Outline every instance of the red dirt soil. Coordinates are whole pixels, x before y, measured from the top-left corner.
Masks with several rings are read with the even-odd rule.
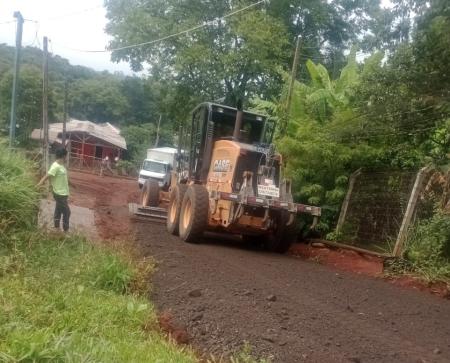
[[[323,246],[316,247],[309,244],[296,244],[291,247],[289,252],[291,255],[318,262],[318,263],[333,267],[340,270],[377,277],[383,274],[383,259],[378,257],[367,255],[350,250],[334,249]]]
[[[386,281],[398,287],[417,290],[427,292],[446,298],[450,298],[450,293],[449,286],[443,282],[429,282],[425,281],[419,277],[406,275],[388,276],[384,272],[383,258],[350,250],[326,246],[319,242],[314,246],[311,244],[296,244],[291,247],[289,254],[304,259],[313,261],[340,270],[368,276],[382,278]]]
[[[123,178],[106,176],[101,177],[94,174],[70,171],[70,179],[72,184],[70,202],[79,206],[94,209],[95,213],[95,220],[99,235],[103,240],[115,240],[128,239],[131,237],[130,222],[128,211],[128,203],[137,201],[139,197],[139,190],[137,186],[137,181]]]

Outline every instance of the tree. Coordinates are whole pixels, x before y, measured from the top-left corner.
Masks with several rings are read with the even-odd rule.
[[[377,164],[379,150],[364,141],[354,143],[351,135],[355,130],[356,113],[354,109],[355,91],[363,71],[356,61],[356,49],[353,49],[347,60],[347,64],[342,70],[339,78],[333,80],[324,66],[308,60],[305,65],[311,81],[305,83],[295,82],[294,91],[286,134],[278,134],[276,144],[285,161],[285,174],[293,180],[294,197],[297,201],[321,206],[323,211],[319,228],[323,231],[327,231],[334,226],[340,206],[345,195],[349,175],[362,165],[373,166]],[[256,105],[277,112],[275,116],[279,119],[284,118],[286,93],[290,78],[285,76],[285,89],[277,105],[266,101],[256,101]],[[370,59],[368,64],[374,60]]]
[[[17,122],[16,138],[19,143],[26,144],[33,129],[41,127],[42,121],[42,85],[41,70],[33,66],[24,65],[20,73],[19,86],[17,98],[17,114],[16,118]],[[10,108],[12,83],[13,77],[12,72],[5,72],[0,80],[0,112],[1,128],[7,132],[9,131]],[[48,104],[49,106],[49,119],[53,119],[56,106],[52,94],[49,94]]]
[[[136,2],[138,1],[110,0],[106,2],[108,22],[107,30],[114,38],[110,45],[113,48],[159,38],[208,22],[207,26],[179,37],[170,38],[153,45],[114,51],[112,57],[115,61],[124,60],[129,61],[135,70],[141,69],[144,62],[150,63],[152,75],[166,80],[172,79],[179,85],[182,91],[188,90],[188,95],[199,95],[205,99],[214,100],[225,96],[225,103],[235,105],[237,99],[249,95],[270,93],[276,83],[277,77],[276,69],[286,55],[287,37],[285,29],[282,23],[264,11],[250,10],[225,19],[217,19],[250,3],[246,1],[190,0],[181,3],[175,0]]]
[[[121,86],[121,82],[109,76],[105,76],[86,80],[79,80],[73,83],[70,95],[70,115],[75,118],[97,122],[120,122],[124,120],[129,110],[129,105],[127,99],[122,93]]]
[[[122,128],[121,134],[125,139],[127,143],[127,148],[128,158],[136,163],[142,162],[145,158],[147,149],[155,146],[155,144],[157,129],[154,124],[144,124],[139,126],[133,125]],[[174,142],[173,133],[169,127],[163,127],[160,131],[158,146],[159,147],[167,146],[172,147]]]

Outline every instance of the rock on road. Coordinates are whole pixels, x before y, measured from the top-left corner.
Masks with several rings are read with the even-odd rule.
[[[185,328],[194,347],[217,356],[227,355],[241,350],[245,341],[249,343],[255,356],[270,358],[275,362],[450,362],[450,301],[423,292],[401,289],[378,279],[342,272],[309,261],[247,249],[232,242],[217,241],[210,239],[199,244],[187,244],[167,233],[164,225],[141,221],[134,224],[137,241],[144,254],[154,256],[158,268],[153,279],[153,298],[159,311],[169,311],[178,325]]]

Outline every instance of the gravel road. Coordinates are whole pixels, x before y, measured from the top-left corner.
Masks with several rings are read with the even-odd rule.
[[[176,332],[179,341],[189,341],[198,351],[217,356],[227,356],[242,349],[247,341],[256,357],[271,358],[273,362],[450,362],[450,301],[424,292],[401,288],[379,279],[343,271],[291,256],[271,254],[247,248],[238,243],[210,238],[200,244],[187,244],[166,233],[164,225],[139,221],[129,222],[127,203],[138,199],[137,181],[105,177],[71,172],[71,178],[77,186],[71,199],[75,204],[94,209],[96,224],[103,239],[128,239],[135,234],[137,246],[143,255],[155,257],[158,268],[152,280],[153,298],[166,326],[168,317],[173,316],[172,324],[179,328]]]
[[[378,279],[337,271],[325,266],[293,257],[272,254],[246,248],[235,242],[210,238],[200,244],[188,244],[166,233],[164,225],[137,221],[134,225],[138,242],[145,254],[154,256],[158,263],[158,269],[153,280],[153,299],[161,312],[169,312],[175,319],[174,323],[188,332],[190,342],[198,349],[220,356],[239,351],[247,341],[256,357],[271,357],[273,362],[450,362],[450,304],[448,300],[417,291],[401,289]]]

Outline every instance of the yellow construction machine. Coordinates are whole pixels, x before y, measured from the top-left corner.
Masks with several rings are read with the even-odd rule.
[[[263,243],[269,251],[284,253],[296,238],[296,218],[298,214],[305,213],[313,216],[313,226],[322,212],[319,207],[294,203],[291,191],[291,182],[282,176],[282,158],[271,144],[274,126],[262,115],[243,111],[242,107],[234,108],[212,103],[204,103],[195,108],[189,128],[185,129],[178,146],[178,162],[166,184],[161,188],[157,182],[150,179],[145,182],[142,193],[142,205],[153,207],[167,207],[167,230],[187,242],[194,243],[200,242],[205,231],[222,232],[241,235],[244,241]]]

